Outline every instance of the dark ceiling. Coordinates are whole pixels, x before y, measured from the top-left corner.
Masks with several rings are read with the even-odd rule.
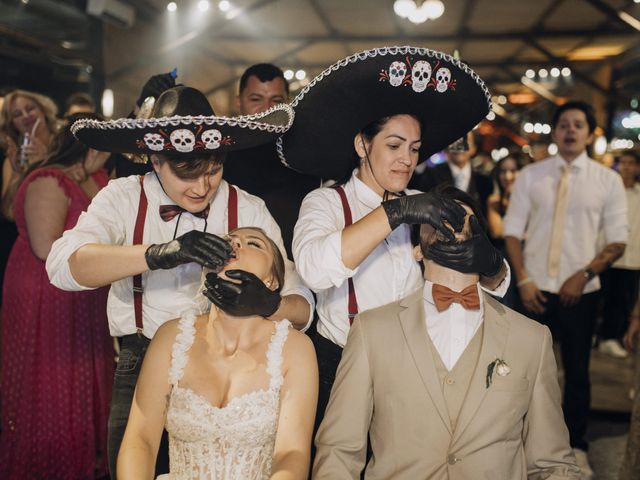
[[[417,26],[393,14],[393,0],[233,0],[235,16],[230,19],[218,9],[218,1],[212,1],[210,11],[197,13],[194,1],[178,1],[178,12],[166,12],[166,0],[118,1],[135,9],[136,20],[130,28],[121,28],[86,14],[86,0],[0,0],[0,84],[20,85],[54,95],[80,89],[99,94],[106,85],[116,91],[116,114],[125,114],[143,83],[152,74],[178,68],[180,80],[206,92],[217,112],[231,112],[238,79],[244,68],[256,62],[273,62],[284,69],[306,70],[305,82],[337,60],[354,52],[383,45],[410,44],[451,53],[458,51],[461,59],[479,73],[496,96],[504,95],[509,101],[497,105],[498,120],[521,136],[523,123],[548,120],[551,109],[566,98],[580,97],[596,105],[600,123],[611,136],[640,133],[619,131],[619,118],[640,99],[640,3],[630,0],[444,0],[446,10],[441,18]],[[542,79],[536,74],[541,69],[570,67],[572,76]],[[533,79],[525,79],[528,68],[537,72]]]

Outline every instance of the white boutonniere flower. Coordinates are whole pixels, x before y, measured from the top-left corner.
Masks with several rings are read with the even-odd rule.
[[[494,372],[501,376],[507,376],[511,371],[511,370],[507,363],[501,359],[497,358],[487,366],[486,382],[486,389],[491,385]]]

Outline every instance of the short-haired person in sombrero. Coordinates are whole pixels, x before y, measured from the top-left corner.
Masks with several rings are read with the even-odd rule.
[[[320,384],[316,428],[322,418],[352,319],[357,313],[398,300],[423,285],[421,271],[412,254],[409,224],[430,224],[449,238],[453,238],[445,223],[460,231],[465,211],[453,201],[406,189],[417,162],[442,149],[474,127],[489,111],[490,96],[484,84],[473,71],[448,55],[416,47],[387,47],[359,53],[340,61],[315,78],[292,102],[297,117],[294,125],[280,141],[281,160],[304,173],[341,180],[336,188],[321,188],[309,193],[303,202],[294,232],[293,251],[297,269],[304,281],[317,295],[318,322],[315,343],[319,366]],[[479,270],[484,277],[484,285],[495,294],[504,295],[510,275],[502,257],[494,255],[486,236],[484,242],[464,245],[452,245],[450,254],[459,258],[459,249],[467,249],[468,258],[483,258]],[[446,263],[447,251],[440,260]]]
[[[140,366],[150,340],[161,325],[193,307],[200,284],[203,265],[217,271],[234,256],[230,242],[218,237],[237,227],[254,226],[262,228],[286,257],[279,228],[261,200],[221,180],[225,152],[251,147],[272,141],[290,127],[294,115],[289,105],[280,105],[258,115],[232,118],[216,116],[204,95],[196,89],[180,86],[165,91],[156,101],[149,118],[106,121],[78,121],[72,127],[74,134],[87,145],[107,151],[148,155],[154,170],[142,177],[134,176],[114,180],[98,194],[76,225],[54,244],[47,260],[47,270],[52,283],[63,290],[83,290],[111,284],[107,308],[111,335],[118,338],[121,347],[114,385],[109,424],[109,456],[111,475],[115,478],[115,463],[127,420]],[[288,259],[282,294],[270,289],[255,275],[241,271],[228,271],[224,279],[211,272],[207,278],[209,286],[217,291],[215,304],[234,316],[258,315],[275,320],[288,319],[297,329],[305,328],[312,318],[313,296],[302,284],[292,263]],[[158,473],[168,472],[167,448],[160,447]]]

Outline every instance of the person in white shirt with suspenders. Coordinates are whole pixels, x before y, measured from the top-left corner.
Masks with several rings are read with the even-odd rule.
[[[126,424],[140,366],[150,340],[161,325],[193,307],[200,287],[203,265],[219,271],[233,254],[228,242],[218,237],[237,227],[255,226],[263,229],[286,257],[279,228],[261,200],[221,180],[225,152],[251,147],[272,141],[290,127],[294,115],[288,105],[280,105],[260,114],[236,118],[216,117],[204,94],[195,89],[179,85],[166,91],[157,99],[149,119],[122,119],[105,122],[80,121],[72,126],[73,133],[83,142],[109,151],[149,155],[154,170],[143,177],[133,176],[112,181],[95,199],[74,228],[66,232],[53,246],[47,262],[47,270],[52,283],[63,290],[83,290],[111,284],[107,308],[111,334],[118,339],[121,347],[114,385],[109,423],[109,460],[111,475],[115,479],[115,463]],[[296,328],[305,329],[312,319],[313,296],[301,283],[292,262],[287,261],[285,284],[281,295],[267,289],[257,277],[242,271],[228,273],[236,282],[213,278],[221,293],[218,306],[237,315],[260,315],[274,320],[289,319]],[[161,446],[156,473],[168,472],[168,452]]]
[[[445,148],[474,127],[490,111],[490,94],[481,79],[464,64],[443,53],[416,47],[384,47],[358,53],[339,61],[320,74],[292,102],[296,115],[295,125],[278,141],[282,161],[303,173],[339,180],[334,188],[321,188],[313,191],[304,199],[294,232],[293,251],[296,267],[304,281],[317,295],[318,322],[315,343],[319,366],[320,385],[316,422],[316,429],[322,418],[352,320],[360,312],[396,301],[423,286],[421,270],[413,256],[410,224],[430,224],[449,239],[454,238],[444,221],[460,232],[465,212],[457,203],[431,194],[405,189],[418,162]],[[484,236],[461,244],[445,243],[439,253],[442,264],[457,258],[484,275],[483,286],[502,296],[509,284],[509,269]]]

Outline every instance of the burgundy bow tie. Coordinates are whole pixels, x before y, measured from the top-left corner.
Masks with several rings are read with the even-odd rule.
[[[471,285],[467,287],[460,292],[456,292],[443,285],[437,284],[433,284],[432,289],[432,293],[435,305],[438,311],[440,312],[447,309],[453,302],[460,303],[466,310],[478,310],[480,307],[480,301],[476,285]]]
[[[159,208],[159,212],[162,219],[166,222],[171,221],[175,216],[185,212],[191,213],[179,206],[175,205],[161,205]],[[207,219],[209,214],[210,206],[208,205],[204,210],[191,214],[203,219]]]

